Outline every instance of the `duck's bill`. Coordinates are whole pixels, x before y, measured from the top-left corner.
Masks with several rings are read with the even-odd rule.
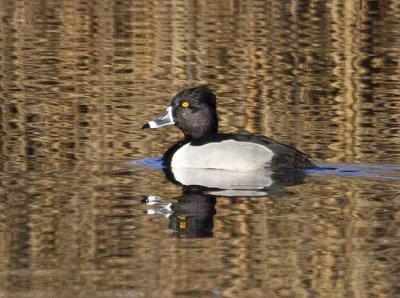
[[[172,125],[176,123],[175,122],[172,115],[172,107],[168,107],[165,114],[159,118],[155,120],[147,122],[147,123],[142,126],[142,129],[151,128],[156,128],[168,125]]]

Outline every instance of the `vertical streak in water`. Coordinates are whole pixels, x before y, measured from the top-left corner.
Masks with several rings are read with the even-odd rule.
[[[260,15],[260,11],[263,7],[262,3],[255,2],[254,5],[249,7],[249,15],[247,23],[248,39],[248,67],[249,71],[246,84],[247,89],[246,96],[247,106],[245,111],[246,113],[246,122],[245,127],[246,131],[253,132],[253,133],[257,131],[262,118],[262,108],[260,100],[261,100],[260,87],[257,83],[257,71],[259,60],[257,49],[258,38],[258,32],[264,32],[265,28],[260,25],[261,20]]]
[[[3,273],[2,288],[2,294],[16,290],[20,292],[32,288],[32,280],[29,274],[22,274],[14,268],[31,268],[32,262],[32,230],[30,225],[31,211],[28,207],[33,196],[26,191],[27,187],[26,181],[17,177],[25,172],[28,167],[28,161],[26,155],[27,144],[25,123],[26,113],[26,101],[23,95],[22,60],[23,44],[22,40],[25,32],[21,27],[20,14],[23,10],[17,1],[0,1],[0,67],[2,76],[0,78],[0,165],[1,176],[0,190],[5,190],[4,196],[6,204],[1,204],[2,211],[0,223],[0,232],[2,240],[0,269]],[[5,250],[7,258],[3,257]]]
[[[342,106],[343,110],[338,112],[343,115],[338,122],[341,127],[341,136],[338,137],[341,140],[340,149],[337,154],[337,158],[348,161],[354,160],[354,132],[355,126],[354,119],[355,115],[353,105],[355,104],[356,88],[354,84],[355,47],[355,42],[356,38],[354,28],[356,16],[356,3],[349,1],[342,1],[340,0],[333,3],[331,11],[333,32],[334,44],[335,48],[333,53],[337,53],[338,57],[336,61],[339,65],[335,68],[338,82],[341,82],[338,87],[342,89],[342,95],[338,100],[342,101]]]
[[[175,82],[187,82],[186,63],[185,59],[187,52],[187,45],[188,47],[186,31],[189,26],[190,26],[187,21],[187,6],[180,1],[174,0],[172,2],[172,7],[171,11],[173,14],[171,19],[172,23],[172,51],[171,56],[172,80]],[[181,87],[182,83],[178,83],[179,87],[178,90]]]
[[[196,0],[189,0],[186,5],[187,15],[187,19],[188,23],[193,25],[188,26],[186,34],[187,34],[187,64],[186,69],[188,80],[189,85],[191,85],[193,81],[197,80],[196,69],[197,68],[195,64],[194,57],[194,44],[195,46],[194,40],[197,36],[197,29],[196,8],[197,10]]]
[[[344,150],[345,156],[345,161],[353,161],[356,154],[354,145],[355,139],[356,118],[357,116],[355,112],[358,108],[354,106],[358,103],[353,79],[354,73],[354,63],[355,57],[354,52],[355,46],[354,41],[356,41],[355,31],[353,30],[356,13],[356,4],[352,1],[344,1],[344,20],[345,24],[344,29],[344,55],[345,59],[344,70],[344,86],[345,114],[344,141],[345,146]]]
[[[25,151],[26,149],[25,128],[23,124],[25,116],[25,100],[22,94],[21,63],[21,57],[19,56],[21,49],[20,32],[17,18],[18,8],[14,1],[0,2],[0,67],[2,76],[0,78],[0,93],[1,125],[0,161],[3,168],[9,172],[21,172],[27,168]]]

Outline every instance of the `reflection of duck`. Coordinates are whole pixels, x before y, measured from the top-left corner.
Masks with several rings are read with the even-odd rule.
[[[304,175],[304,173],[296,171],[285,173],[274,173],[270,172],[240,173],[220,170],[194,169],[178,169],[176,173],[174,169],[165,169],[165,173],[168,179],[175,184],[182,185],[182,194],[175,203],[164,203],[159,197],[151,196],[146,197],[141,201],[150,206],[146,213],[166,216],[170,219],[169,227],[175,231],[174,236],[191,238],[198,237],[212,237],[213,233],[213,217],[215,214],[216,196],[250,197],[271,195],[275,196],[288,193],[280,192],[283,187],[302,183]]]
[[[143,202],[152,207],[146,213],[151,214],[168,215],[169,221],[170,219],[169,227],[175,231],[173,236],[192,238],[196,238],[213,237],[213,218],[216,213],[215,207],[216,203],[216,197],[212,195],[208,195],[197,192],[197,188],[185,187],[181,196],[177,198],[177,202],[170,204],[161,203],[159,198],[152,196],[147,197]]]
[[[168,180],[173,183],[178,185],[196,187],[198,192],[223,196],[265,196],[268,194],[274,194],[278,192],[284,187],[291,186],[303,183],[305,175],[302,171],[289,171],[285,173],[275,173],[267,170],[261,171],[252,171],[246,172],[230,171],[214,169],[201,169],[179,168],[164,168],[164,172]]]
[[[185,137],[167,150],[163,158],[163,164],[168,167],[179,168],[207,168],[231,170],[252,171],[268,168],[273,171],[291,168],[311,168],[315,167],[305,154],[291,147],[266,137],[247,134],[226,134],[218,133],[218,124],[216,108],[216,97],[211,91],[204,87],[196,87],[183,90],[175,96],[165,115],[156,120],[146,123],[142,128],[157,128],[162,126],[174,124],[183,131]]]
[[[176,232],[175,236],[182,236],[190,238],[194,238],[213,237],[213,218],[216,213],[215,207],[216,203],[216,198],[215,196],[192,192],[190,188],[185,188],[183,194],[176,203],[172,204],[173,213],[169,218],[170,222],[169,227]]]

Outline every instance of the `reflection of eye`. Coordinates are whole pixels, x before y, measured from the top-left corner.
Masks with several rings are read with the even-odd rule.
[[[189,106],[189,102],[187,101],[183,101],[181,104],[182,107],[184,108],[188,108]]]

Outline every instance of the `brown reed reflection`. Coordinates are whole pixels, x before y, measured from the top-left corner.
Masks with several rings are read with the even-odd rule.
[[[259,0],[247,1],[108,1],[51,1],[0,1],[0,239],[0,293],[5,296],[88,296],[188,297],[199,296],[234,297],[329,296],[346,297],[383,296],[394,297],[399,291],[398,273],[399,261],[398,231],[400,222],[397,180],[341,176],[307,176],[306,183],[290,187],[289,192],[280,197],[269,196],[265,199],[217,197],[212,225],[213,238],[203,239],[178,239],[171,237],[167,218],[147,216],[139,198],[143,195],[156,195],[170,199],[181,195],[181,189],[166,181],[162,172],[129,166],[128,160],[160,156],[181,134],[172,127],[150,135],[139,129],[144,121],[163,109],[177,91],[190,85],[207,84],[217,93],[221,132],[245,131],[264,134],[297,147],[318,161],[373,164],[398,163],[400,159],[400,67],[400,4],[395,1],[296,0],[292,1]]]

